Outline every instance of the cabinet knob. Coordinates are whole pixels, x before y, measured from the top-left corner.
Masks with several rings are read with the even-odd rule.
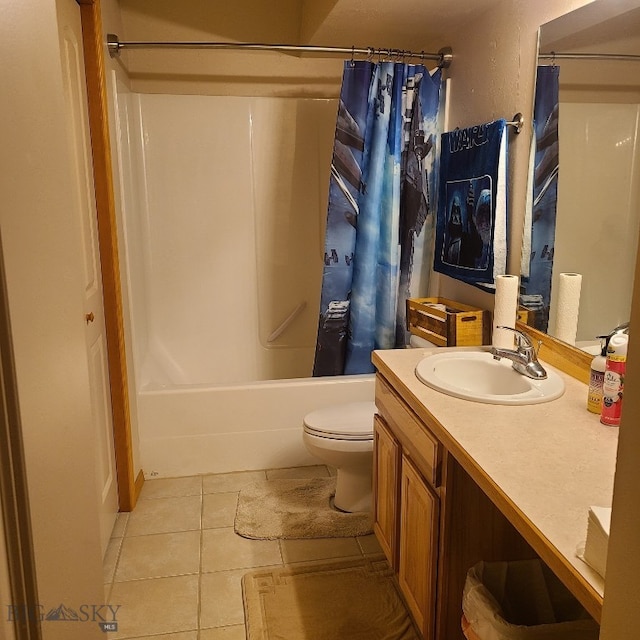
[[[90,312],[85,315],[85,320],[87,325],[93,322],[95,318],[93,312]]]

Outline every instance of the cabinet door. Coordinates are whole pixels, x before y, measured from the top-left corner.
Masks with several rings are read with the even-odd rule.
[[[401,469],[401,505],[400,530],[399,583],[412,614],[425,639],[433,639],[435,610],[435,585],[438,539],[439,501],[438,497],[422,478],[410,460],[403,454]]]
[[[398,547],[397,542],[398,537],[399,483],[400,449],[399,445],[380,417],[376,415],[374,422],[374,477],[373,481],[374,491],[374,530],[381,546],[391,566],[397,570]]]

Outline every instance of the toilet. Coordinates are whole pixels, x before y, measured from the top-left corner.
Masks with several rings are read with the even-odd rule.
[[[309,452],[320,461],[337,469],[336,490],[334,501],[335,507],[345,512],[372,511],[373,427],[373,417],[376,412],[376,404],[372,401],[336,405],[313,411],[304,417],[303,440]],[[412,334],[408,348],[432,348],[438,346]]]
[[[335,405],[310,412],[304,418],[303,440],[309,452],[316,458],[326,464],[335,467],[337,471],[334,506],[341,511],[350,512],[371,511],[372,507],[373,422],[373,417],[376,411],[375,403],[371,401]]]

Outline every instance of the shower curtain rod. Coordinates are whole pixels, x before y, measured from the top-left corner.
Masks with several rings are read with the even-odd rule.
[[[452,48],[443,46],[437,53],[418,52],[396,49],[389,49],[368,47],[364,48],[356,47],[337,47],[325,46],[253,43],[214,42],[200,41],[177,41],[169,42],[147,41],[121,41],[116,34],[107,34],[107,47],[111,57],[117,57],[122,49],[165,48],[237,49],[254,51],[259,50],[268,50],[284,52],[305,52],[339,54],[355,56],[362,55],[372,58],[376,56],[401,60],[409,58],[418,58],[422,60],[436,60],[439,68],[448,68],[453,58]]]
[[[573,53],[568,53],[550,52],[548,53],[540,53],[538,56],[539,59],[549,59],[553,60],[570,59],[606,60],[631,61],[640,61],[640,55],[632,54],[599,53],[583,53],[579,52]]]

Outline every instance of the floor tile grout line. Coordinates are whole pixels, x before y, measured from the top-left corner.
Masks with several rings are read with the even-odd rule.
[[[128,540],[136,539],[151,536],[168,535],[175,534],[188,533],[201,530],[201,528],[194,527],[189,529],[170,530],[164,531],[151,531],[147,533],[141,533],[133,535],[128,536]]]
[[[281,537],[278,541],[279,553],[280,553],[281,561],[282,565],[285,566],[285,555],[282,544],[282,539]]]
[[[191,573],[184,573],[165,575],[152,576],[139,578],[133,578],[114,582],[112,586],[128,585],[136,583],[141,583],[146,581],[165,580],[171,580],[175,578],[184,578],[188,577],[199,576],[199,572],[193,572]]]
[[[140,534],[132,535],[127,538],[129,540],[138,538],[147,537],[151,537],[176,534],[191,533],[195,531],[200,531],[203,527],[195,527],[191,529],[174,530],[168,531],[152,531],[148,533],[144,533]],[[124,540],[124,538],[121,539]]]
[[[110,596],[113,590],[113,585],[115,584],[116,580],[115,580],[117,573],[121,557],[124,544],[124,533],[128,524],[128,517],[124,528],[123,535],[120,539],[120,543],[119,543],[111,579]]]
[[[123,512],[121,513],[126,513],[126,517],[124,518],[125,520],[122,532],[122,536],[119,536],[124,539],[128,529],[130,520],[130,516],[132,512],[132,511],[129,512]]]

